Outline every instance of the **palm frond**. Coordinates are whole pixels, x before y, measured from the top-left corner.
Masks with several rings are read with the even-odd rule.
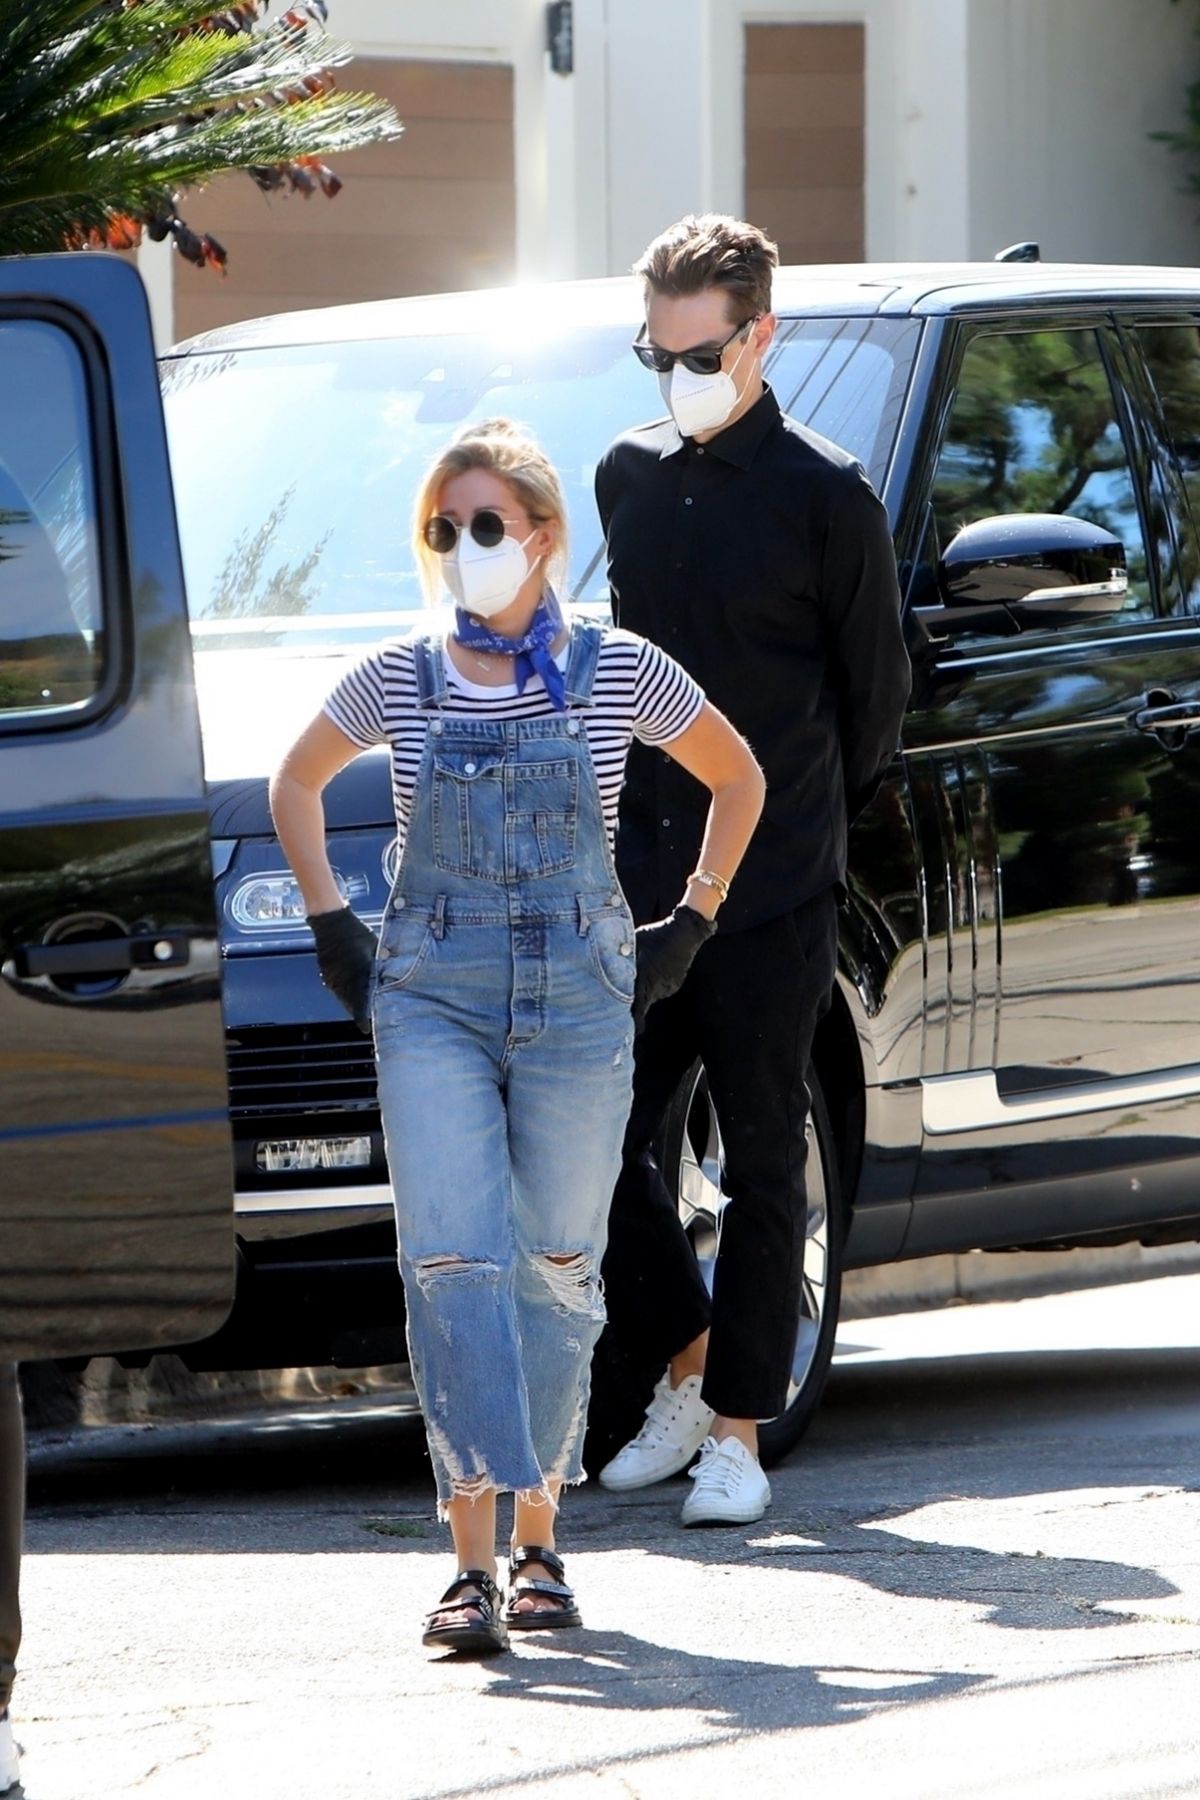
[[[262,187],[336,193],[341,184],[321,159],[397,136],[402,128],[391,106],[377,95],[336,92],[333,69],[351,59],[351,49],[324,34],[324,0],[314,0],[263,23],[269,0],[237,0],[221,13],[208,0],[0,0],[0,254],[99,242],[125,247],[146,230],[156,237],[169,235],[190,260],[223,265],[224,253],[214,241],[190,230],[178,213],[179,194],[228,171],[243,170]]]

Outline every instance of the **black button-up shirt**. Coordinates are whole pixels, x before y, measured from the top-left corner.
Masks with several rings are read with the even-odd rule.
[[[871,796],[895,750],[910,684],[893,550],[885,512],[856,460],[782,414],[769,387],[749,411],[703,446],[680,436],[670,419],[635,429],[610,445],[596,472],[596,496],[607,545],[613,613],[618,624],[660,644],[688,670],[749,741],[767,776],[763,817],[720,914],[722,929],[739,929],[774,918],[845,879],[847,824]],[[618,869],[638,921],[661,916],[676,903],[697,860],[710,795],[663,751],[634,744],[628,764],[617,844]]]

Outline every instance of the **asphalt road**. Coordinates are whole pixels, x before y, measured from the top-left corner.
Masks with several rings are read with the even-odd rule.
[[[450,1571],[424,1473],[419,1426],[392,1407],[350,1396],[247,1419],[90,1430],[35,1446],[26,1581],[27,1640],[16,1710],[29,1799],[235,1800],[643,1800],[804,1795],[806,1800],[1133,1800],[1200,1795],[1200,1275],[1186,1275],[1067,1295],[847,1324],[827,1404],[808,1439],[773,1479],[776,1505],[759,1526],[684,1534],[676,1524],[683,1482],[617,1499],[590,1485],[569,1497],[562,1540],[585,1612],[585,1630],[532,1639],[492,1664],[448,1665],[420,1649],[418,1622]]]

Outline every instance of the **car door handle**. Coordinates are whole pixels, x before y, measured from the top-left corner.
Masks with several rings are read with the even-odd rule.
[[[1187,732],[1200,727],[1200,700],[1180,701],[1173,696],[1162,693],[1153,693],[1147,697],[1150,703],[1134,711],[1129,722],[1137,729],[1148,734]]]
[[[26,945],[16,948],[13,959],[14,971],[21,978],[78,976],[82,977],[124,973],[141,968],[175,968],[187,965],[190,955],[190,934],[181,930],[141,936],[82,939],[55,944]]]

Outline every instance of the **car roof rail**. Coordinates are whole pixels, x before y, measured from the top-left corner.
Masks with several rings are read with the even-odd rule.
[[[1018,263],[1037,262],[1041,260],[1039,243],[1033,241],[1021,241],[1008,246],[996,254],[993,260],[1002,263]]]

